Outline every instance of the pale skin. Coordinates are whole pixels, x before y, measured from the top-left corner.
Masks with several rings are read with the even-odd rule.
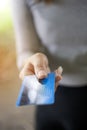
[[[35,74],[36,75],[38,79],[42,79],[46,77],[47,77],[48,73],[52,72],[51,71],[49,65],[48,59],[46,55],[42,53],[35,53],[35,54],[28,58],[25,63],[19,75],[20,79],[24,80],[23,79],[25,78],[23,77],[27,75],[31,75]],[[59,67],[55,70],[54,71],[56,76],[55,81],[55,91],[57,89],[59,82],[62,78],[62,71],[63,71],[62,67]]]

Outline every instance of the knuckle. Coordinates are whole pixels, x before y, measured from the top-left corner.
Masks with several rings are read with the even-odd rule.
[[[38,56],[43,57],[44,55],[44,54],[39,52],[35,54],[37,55],[35,56]]]
[[[36,56],[40,58],[42,59],[40,60],[47,60],[47,56],[45,54],[41,53],[37,52],[39,53],[36,53]]]

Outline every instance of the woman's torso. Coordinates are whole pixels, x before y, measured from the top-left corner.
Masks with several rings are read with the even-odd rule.
[[[50,5],[47,5],[42,2],[40,3],[34,4],[30,4],[31,0],[28,0],[28,5],[30,6],[33,17],[34,22],[37,33],[39,37],[42,42],[42,44],[46,46],[51,53],[52,54],[58,58],[58,61],[60,65],[63,65],[64,70],[64,74],[63,79],[61,83],[69,85],[71,84],[76,85],[86,84],[87,82],[87,38],[87,1],[85,0],[63,0],[59,2],[57,1]]]

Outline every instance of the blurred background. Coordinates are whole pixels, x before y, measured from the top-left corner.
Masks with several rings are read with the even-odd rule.
[[[14,32],[11,15],[11,0],[0,0],[0,130],[33,130],[34,128],[34,112],[35,110],[33,106],[20,107],[16,107],[16,102],[20,88],[21,84],[21,82],[18,77],[18,71],[16,65],[16,58],[15,41],[15,37]]]

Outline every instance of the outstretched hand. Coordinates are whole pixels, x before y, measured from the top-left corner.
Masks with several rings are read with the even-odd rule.
[[[36,75],[38,79],[42,79],[46,77],[47,77],[48,73],[50,73],[50,70],[47,56],[45,54],[41,53],[37,53],[28,58],[24,66],[19,75],[19,76],[23,81],[24,77],[24,76],[28,75],[32,75],[35,74]],[[57,89],[59,82],[62,78],[61,74],[62,76],[62,71],[63,71],[62,67],[58,67],[55,71],[56,78],[55,79],[55,91]]]

